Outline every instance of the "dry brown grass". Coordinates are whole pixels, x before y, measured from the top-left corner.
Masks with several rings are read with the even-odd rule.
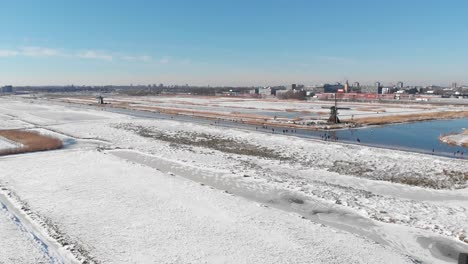
[[[364,108],[357,108],[354,110],[358,111],[373,112],[386,112],[386,110],[382,108],[366,107]]]
[[[13,130],[0,130],[0,136],[15,142],[20,143],[24,146],[12,149],[0,150],[0,155],[4,155],[17,154],[21,153],[30,152],[50,150],[57,149],[61,148],[63,144],[61,140],[50,136],[42,135],[36,132],[29,131]]]
[[[318,112],[314,112],[318,115],[328,115],[331,113],[322,111],[316,111]],[[313,111],[312,113],[314,113]]]
[[[468,111],[445,111],[443,112],[420,113],[416,114],[395,115],[389,116],[368,117],[360,118],[355,118],[352,122],[357,124],[364,125],[380,125],[394,123],[399,123],[419,121],[434,120],[443,119],[468,118]]]
[[[247,119],[262,119],[260,120],[268,119],[272,119],[271,117],[262,115],[251,114],[235,112],[228,113],[226,112],[216,112],[199,110],[176,108],[149,106],[135,106],[130,108],[131,109],[143,110],[150,111],[156,111],[167,114],[180,115],[196,116],[200,117],[215,118],[213,119],[222,118]]]

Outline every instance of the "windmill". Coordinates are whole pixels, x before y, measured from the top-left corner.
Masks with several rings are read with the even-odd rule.
[[[98,104],[104,104],[104,97],[100,95],[95,98],[98,100]]]
[[[330,116],[328,120],[329,124],[330,123],[336,124],[341,123],[338,117],[338,109],[341,109],[337,107],[337,93],[335,93],[334,96],[334,106],[330,107]]]

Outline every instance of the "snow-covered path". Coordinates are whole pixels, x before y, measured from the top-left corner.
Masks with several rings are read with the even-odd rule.
[[[55,260],[48,255],[47,252],[41,242],[34,238],[32,234],[28,232],[17,217],[9,211],[5,204],[4,205],[0,200],[0,263],[55,263]]]

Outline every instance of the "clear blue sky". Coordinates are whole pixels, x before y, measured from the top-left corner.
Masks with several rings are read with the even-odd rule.
[[[152,1],[86,0],[74,1],[54,0],[2,1],[0,11],[0,84],[24,85],[57,84],[141,84],[156,83],[175,84],[256,85],[299,83],[309,84],[349,80],[370,83],[378,80],[387,83],[401,81],[410,84],[448,84],[453,81],[468,84],[468,1],[464,0],[405,0],[336,0],[280,1],[270,0],[202,1]]]

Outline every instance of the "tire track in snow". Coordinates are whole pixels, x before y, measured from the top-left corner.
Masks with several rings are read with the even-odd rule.
[[[100,263],[95,260],[84,251],[79,244],[72,242],[66,235],[62,233],[45,221],[43,221],[43,218],[29,209],[27,205],[23,202],[12,192],[2,184],[0,182],[0,204],[4,212],[7,212],[14,223],[20,230],[31,235],[35,241],[39,244],[43,253],[50,259],[50,263],[54,264],[71,263]]]
[[[1,211],[6,215],[8,219],[12,220],[16,226],[18,228],[19,232],[26,233],[32,236],[34,242],[36,242],[39,246],[40,250],[47,258],[51,264],[61,263],[65,263],[64,262],[63,260],[58,258],[54,252],[51,252],[50,247],[40,238],[32,231],[29,231],[18,217],[11,211],[9,209],[4,203],[0,201]]]

